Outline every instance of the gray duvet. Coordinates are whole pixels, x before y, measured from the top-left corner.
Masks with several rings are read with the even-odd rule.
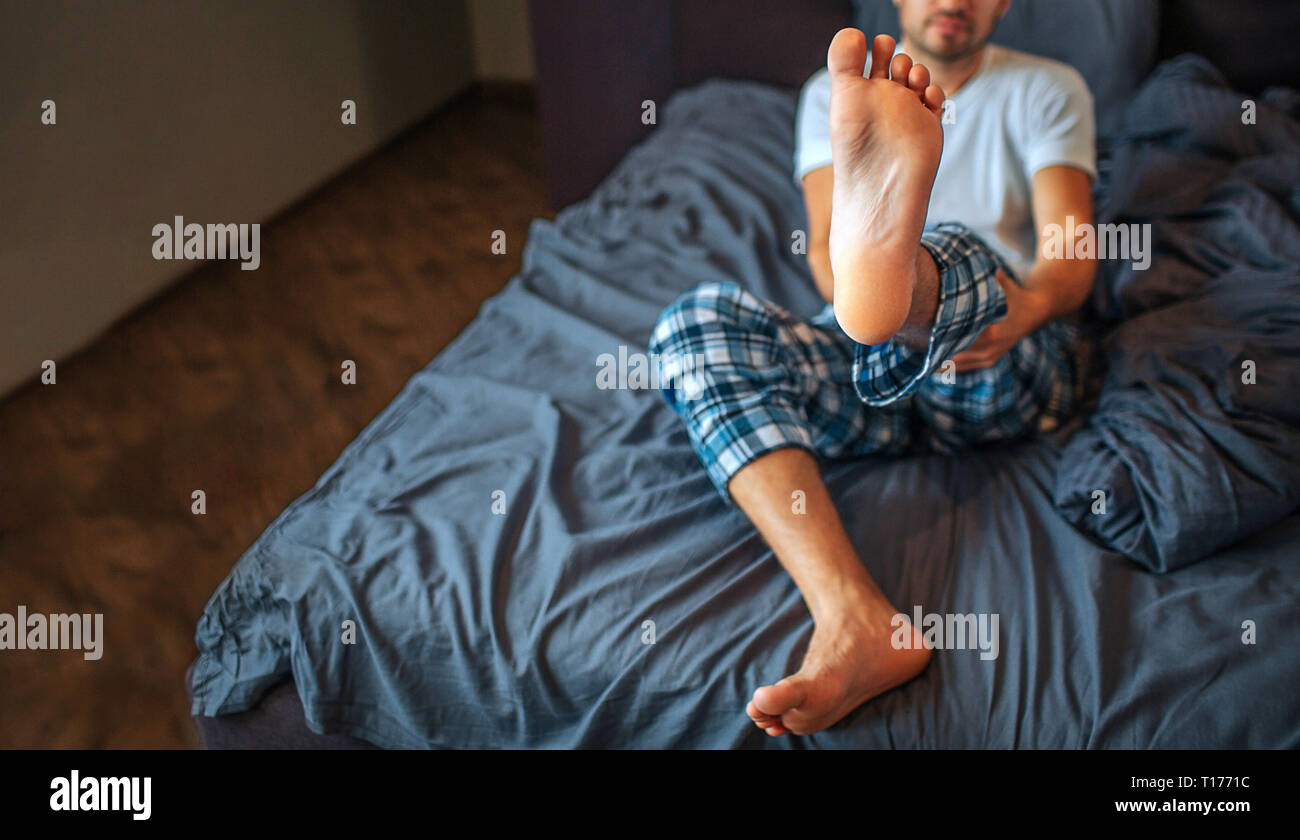
[[[1162,112],[1172,91],[1219,90],[1211,69],[1190,61],[1162,69],[1134,105],[1134,125],[1164,129],[1121,142],[1102,186],[1101,217],[1157,222],[1157,256],[1146,275],[1109,266],[1099,280],[1095,324],[1106,372],[1093,411],[1048,437],[970,450],[952,458],[927,454],[827,463],[825,476],[866,566],[902,611],[999,617],[996,658],[972,649],[940,650],[921,677],[863,706],[828,732],[769,740],[743,714],[751,691],[796,669],[813,626],[796,589],[745,517],[719,500],[689,446],[684,428],[657,391],[598,388],[598,357],[643,352],[655,318],[681,291],[706,280],[734,280],[804,316],[821,308],[802,256],[792,253],[792,233],[806,224],[790,173],[794,96],[751,83],[712,82],[678,95],[660,113],[660,125],[587,200],[532,228],[521,271],[361,434],[312,488],[270,525],[217,590],[198,623],[193,713],[212,716],[247,709],[286,675],[294,678],[310,727],[395,747],[1062,747],[1300,746],[1300,455],[1296,427],[1300,318],[1296,128],[1285,95],[1267,108],[1273,133],[1261,149],[1192,143],[1198,113]],[[1239,350],[1257,356],[1260,391],[1239,388]],[[1109,520],[1091,512],[1096,488],[1106,493]]]

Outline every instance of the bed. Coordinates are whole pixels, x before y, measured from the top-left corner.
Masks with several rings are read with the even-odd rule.
[[[1151,223],[1156,246],[1151,269],[1104,265],[1086,319],[1094,363],[1085,411],[1052,435],[945,456],[922,454],[829,463],[824,475],[870,574],[902,610],[1000,616],[999,655],[941,650],[921,677],[864,705],[831,729],[805,737],[766,738],[743,715],[751,691],[796,669],[813,627],[797,590],[744,516],[719,500],[689,446],[684,428],[656,390],[602,390],[596,376],[600,355],[643,352],[656,317],[678,294],[703,281],[732,280],[806,317],[821,308],[803,257],[791,251],[792,234],[806,223],[791,168],[796,83],[813,70],[828,28],[882,8],[818,2],[792,16],[774,1],[756,31],[780,31],[789,50],[768,63],[769,78],[726,79],[725,56],[686,48],[742,10],[729,2],[608,12],[611,4],[537,4],[533,11],[545,116],[548,79],[566,78],[556,35],[567,10],[598,57],[576,62],[588,72],[617,56],[629,15],[643,15],[638,47],[658,72],[603,93],[603,108],[634,107],[616,154],[569,155],[561,132],[583,132],[550,111],[547,143],[557,197],[586,196],[531,229],[521,271],[240,558],[199,619],[189,686],[198,731],[208,746],[428,748],[1300,747],[1300,358],[1300,95],[1281,87],[1256,95],[1257,123],[1240,121],[1243,97],[1208,59],[1191,55],[1162,62],[1110,113],[1097,193],[1098,219]],[[635,120],[646,97],[659,101],[653,126]]]

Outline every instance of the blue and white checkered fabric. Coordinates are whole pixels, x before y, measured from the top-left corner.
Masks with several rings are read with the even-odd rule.
[[[994,252],[961,225],[943,224],[927,230],[921,238],[940,270],[939,309],[924,353],[894,339],[878,345],[860,345],[841,331],[831,305],[807,322],[729,282],[705,283],[683,294],[661,316],[650,339],[650,352],[703,358],[692,373],[689,395],[675,388],[663,389],[664,397],[685,422],[691,442],[723,499],[732,504],[726,484],[739,469],[765,453],[795,445],[826,459],[901,453],[914,449],[949,453],[970,444],[1015,438],[1050,429],[1067,419],[1073,407],[1075,327],[1067,320],[1053,322],[1021,340],[993,366],[957,373],[943,363],[970,345],[985,326],[1006,316],[1006,298],[995,277],[999,268],[1012,274]]]

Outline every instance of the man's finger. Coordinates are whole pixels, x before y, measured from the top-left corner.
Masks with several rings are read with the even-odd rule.
[[[968,350],[952,358],[957,371],[960,372],[978,369],[986,367],[996,362],[998,357],[985,353],[972,353]]]
[[[990,323],[962,353],[977,353],[986,350],[995,344],[998,338],[998,330],[993,329],[996,325]]]

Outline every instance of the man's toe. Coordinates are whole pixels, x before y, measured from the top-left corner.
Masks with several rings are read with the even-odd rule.
[[[890,65],[890,78],[902,85],[907,85],[910,72],[913,66],[911,58],[904,53],[900,53],[895,55]]]
[[[927,107],[937,114],[941,113],[944,101],[946,97],[943,91],[938,85],[930,84],[924,90],[923,99]]]
[[[923,98],[926,89],[930,83],[930,74],[927,68],[923,64],[915,63],[912,67],[907,76],[907,84],[909,88],[915,92],[918,96]]]
[[[895,48],[895,41],[890,35],[880,34],[873,39],[871,46],[871,67],[869,73],[870,78],[876,78],[887,79],[890,60]]]
[[[846,28],[839,31],[833,39],[828,50],[827,65],[832,79],[838,77],[861,78],[867,56],[867,47],[863,33],[855,29]]]
[[[760,688],[754,693],[753,703],[760,712],[777,718],[803,703],[806,695],[806,688],[801,678],[793,676],[784,679],[773,685]]]

